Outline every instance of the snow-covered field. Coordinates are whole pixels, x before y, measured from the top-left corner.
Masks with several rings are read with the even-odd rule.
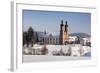
[[[43,55],[23,55],[23,62],[37,62],[50,61],[63,61],[76,60],[88,60],[92,58],[88,57],[80,57],[66,56],[57,56]]]
[[[48,50],[48,53],[45,55],[53,55],[58,54],[62,55],[63,54],[61,53],[66,54],[70,53],[71,56],[83,56],[87,53],[90,53],[91,51],[91,47],[87,46],[82,46],[79,44],[76,44],[72,45],[48,45],[46,46]],[[36,45],[32,47],[30,51],[30,53],[31,51],[33,55],[38,55],[38,54],[42,55],[41,52],[41,50],[44,45]],[[27,50],[24,52],[28,53],[29,48],[27,48],[23,50]]]
[[[33,54],[29,55],[25,55],[24,53],[23,57],[23,62],[36,62],[40,61],[38,62],[45,61],[59,61],[74,60],[86,60],[91,58],[91,47],[87,46],[82,46],[79,44],[75,45],[77,44],[73,45],[48,45],[46,46],[48,50],[48,53],[45,55],[39,54],[43,46],[44,45],[36,45],[32,47],[30,52],[33,52]],[[70,53],[70,55],[65,55],[69,53]],[[33,51],[35,50],[35,55]],[[55,54],[59,54],[60,55],[55,55]],[[27,49],[29,49],[28,47]]]

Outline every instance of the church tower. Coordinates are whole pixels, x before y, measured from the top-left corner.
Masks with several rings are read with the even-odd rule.
[[[66,20],[65,25],[63,24],[63,20],[61,20],[60,29],[60,44],[62,45],[66,44],[66,41],[67,43],[69,39],[68,30],[68,25]]]
[[[65,28],[63,22],[63,20],[61,20],[60,29],[60,44],[63,45],[64,40],[63,39],[64,35],[62,34],[64,34],[64,30]]]
[[[67,43],[69,39],[68,27],[68,24],[66,20],[65,25],[65,31],[64,36],[65,34],[65,38],[64,42]]]

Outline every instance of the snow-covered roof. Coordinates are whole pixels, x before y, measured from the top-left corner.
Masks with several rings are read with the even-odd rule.
[[[59,36],[61,34],[58,32],[52,32],[51,34],[54,36]]]
[[[46,33],[42,32],[38,32],[38,37],[49,37],[51,35],[55,37],[59,37],[59,34],[61,33],[57,32],[51,32],[53,33],[48,32]]]
[[[42,46],[41,46],[37,44],[36,44],[31,48],[34,49],[42,49]]]
[[[91,41],[91,38],[81,38],[85,41]]]

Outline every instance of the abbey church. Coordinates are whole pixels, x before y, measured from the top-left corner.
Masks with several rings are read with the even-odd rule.
[[[68,27],[67,20],[64,25],[63,20],[61,20],[61,23],[59,28],[59,32],[54,33],[56,32],[54,32],[50,33],[45,31],[45,32],[38,33],[39,43],[40,44],[44,44],[57,45],[64,45],[68,42],[69,38]]]
[[[65,23],[65,26],[62,19],[61,23],[60,28],[60,44],[63,45],[67,43],[69,39],[68,28],[67,20]]]

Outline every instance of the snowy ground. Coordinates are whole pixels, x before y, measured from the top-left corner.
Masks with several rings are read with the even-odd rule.
[[[57,56],[43,55],[23,55],[23,62],[37,62],[50,61],[63,61],[76,60],[89,60],[91,58],[89,57],[80,57],[66,56]]]
[[[47,55],[51,55],[60,54],[61,56],[62,53],[66,55],[66,54],[71,53],[71,56],[91,56],[91,47],[87,46],[83,46],[79,44],[76,44],[72,45],[47,45],[46,47],[48,51]],[[43,55],[41,54],[42,52],[41,51],[44,45],[34,45],[34,46],[30,48],[30,50],[31,48],[30,53],[32,53],[34,55],[40,55],[38,54]],[[24,51],[26,54],[30,52],[27,51],[29,51],[29,48],[25,48]]]

